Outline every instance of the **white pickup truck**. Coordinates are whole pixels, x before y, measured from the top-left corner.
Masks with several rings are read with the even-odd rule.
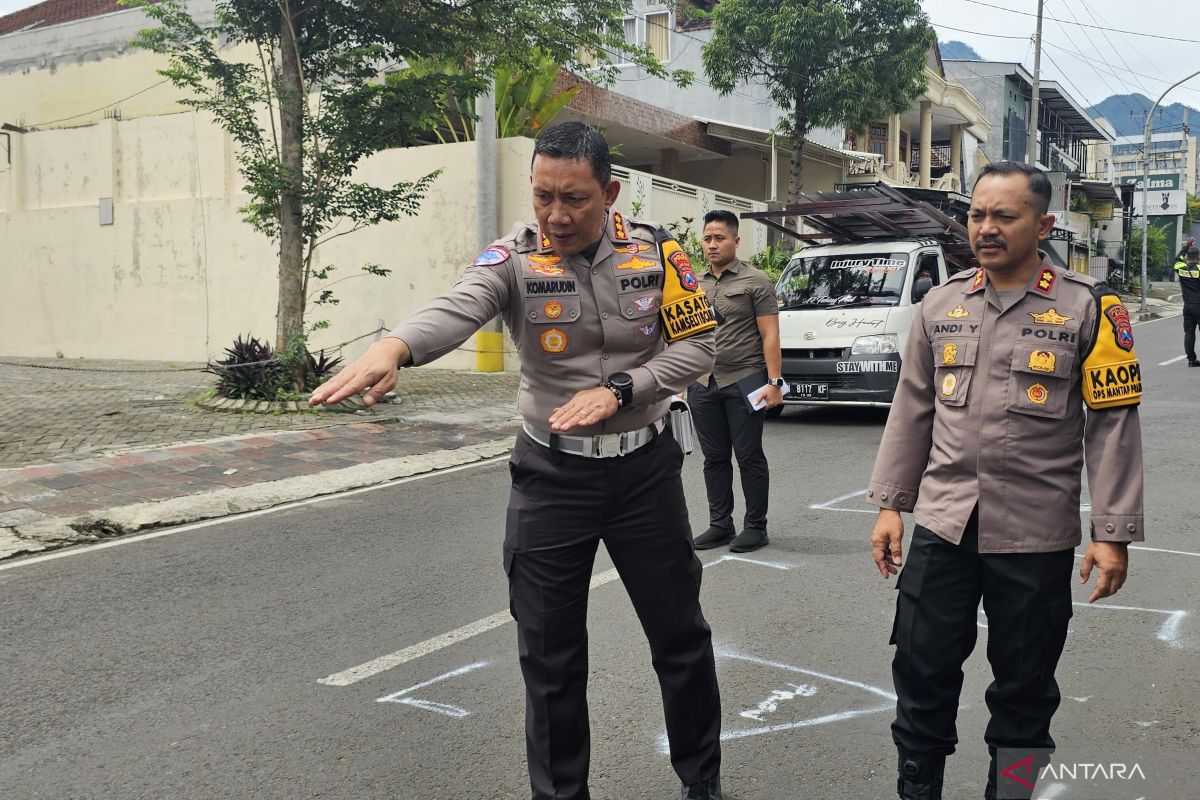
[[[912,193],[880,185],[836,193],[817,194],[800,203],[772,212],[750,212],[742,215],[812,244],[791,257],[775,288],[779,299],[783,375],[789,387],[784,404],[889,405],[893,399],[906,339],[925,293],[959,270],[975,266],[963,223],[970,199],[963,196],[922,190]],[[803,219],[803,232],[786,226],[789,219]]]

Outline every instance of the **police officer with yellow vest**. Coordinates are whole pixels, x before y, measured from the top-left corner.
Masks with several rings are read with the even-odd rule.
[[[1188,239],[1186,245],[1177,256],[1174,268],[1180,284],[1183,298],[1184,349],[1189,367],[1200,367],[1195,348],[1197,327],[1200,323],[1200,248],[1196,248],[1196,241],[1193,237]]]
[[[628,592],[647,638],[662,692],[672,763],[688,800],[720,800],[720,710],[711,634],[700,607],[701,564],[694,554],[680,471],[684,456],[666,425],[670,399],[713,368],[715,319],[685,252],[661,226],[626,218],[612,208],[621,185],[611,177],[608,144],[598,131],[579,122],[548,127],[535,144],[531,176],[536,225],[520,225],[481,254],[451,291],[424,306],[313,394],[312,403],[333,402],[365,389],[364,400],[370,406],[396,385],[396,367],[426,364],[456,348],[493,316],[502,314],[520,353],[522,380],[517,403],[524,423],[510,461],[512,484],[503,552],[526,692],[526,741],[533,800],[587,800],[590,740],[586,698],[588,589],[598,543],[603,540]]]
[[[873,558],[884,579],[900,571],[892,642],[896,647],[892,668],[898,702],[892,733],[899,755],[898,795],[905,800],[940,800],[945,759],[958,743],[955,724],[965,661],[975,645],[980,600],[988,622],[988,658],[995,679],[985,693],[991,716],[984,735],[993,760],[984,797],[1029,797],[1038,772],[1054,748],[1049,725],[1061,698],[1053,675],[1065,642],[1072,608],[1070,581],[1075,547],[1080,544],[1081,467],[1086,461],[1091,504],[1090,533],[1078,577],[1084,584],[1096,567],[1100,573],[1089,602],[1114,594],[1126,580],[1128,543],[1144,539],[1142,449],[1137,407],[1142,389],[1129,313],[1116,295],[1094,279],[1055,267],[1037,248],[1055,222],[1048,210],[1052,188],[1043,173],[1029,165],[1001,161],[983,169],[974,189],[968,223],[971,245],[983,268],[959,273],[925,297],[905,348],[898,387],[868,489],[868,500],[880,509],[872,540]],[[916,529],[904,560],[902,511],[912,513]]]

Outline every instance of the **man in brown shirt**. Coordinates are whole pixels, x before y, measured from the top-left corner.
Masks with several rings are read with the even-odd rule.
[[[456,348],[493,316],[502,314],[520,353],[522,379],[517,403],[524,421],[510,463],[512,482],[503,552],[526,692],[526,739],[532,800],[587,800],[590,740],[587,704],[587,600],[594,559],[601,539],[619,572],[648,639],[662,694],[672,763],[686,800],[720,800],[720,707],[711,634],[699,604],[702,567],[694,552],[680,472],[683,455],[665,422],[671,398],[712,367],[714,318],[685,252],[661,226],[626,218],[612,208],[621,185],[611,177],[608,144],[598,131],[580,122],[547,127],[535,145],[531,179],[537,225],[522,225],[484,251],[450,291],[427,304],[313,394],[311,403],[334,402],[365,388],[365,402],[372,405],[396,384],[396,367],[428,363]]]
[[[983,170],[974,190],[968,225],[970,241],[983,269],[958,274],[926,296],[905,348],[899,383],[868,490],[868,501],[881,509],[871,540],[875,563],[885,579],[902,564],[903,512],[912,512],[916,527],[899,583],[892,643],[897,647],[892,667],[898,700],[892,731],[899,754],[898,795],[906,800],[939,800],[945,759],[957,742],[955,719],[963,678],[961,666],[975,645],[980,599],[988,621],[988,656],[995,679],[985,694],[991,718],[984,736],[993,759],[985,797],[1027,797],[1033,789],[997,771],[1032,756],[1026,776],[1035,776],[1055,746],[1048,727],[1061,698],[1053,674],[1064,645],[1072,607],[1069,577],[1080,539],[1081,468],[1086,461],[1091,501],[1090,538],[1079,573],[1082,584],[1096,567],[1099,575],[1090,602],[1118,592],[1127,575],[1127,542],[1143,540],[1142,452],[1138,412],[1141,382],[1129,314],[1116,295],[1091,278],[1055,268],[1037,248],[1052,226],[1049,180],[1034,167],[1002,161]]]
[[[715,364],[711,373],[689,387],[688,398],[704,458],[704,473],[711,526],[694,541],[696,549],[709,549],[728,544],[733,552],[750,552],[768,544],[767,519],[770,471],[762,445],[765,410],[782,404],[781,358],[778,303],[772,283],[762,271],[737,259],[738,218],[729,211],[713,210],[705,216],[702,237],[709,268],[699,280],[714,309],[717,320]],[[734,498],[732,456],[736,455],[746,508],[742,533],[736,534],[733,521]],[[753,411],[746,399],[747,390],[765,386],[763,410]]]

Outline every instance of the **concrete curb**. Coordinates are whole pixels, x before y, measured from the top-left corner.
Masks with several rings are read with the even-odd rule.
[[[0,560],[110,538],[80,531],[103,529],[121,535],[259,510],[297,501],[385,483],[389,481],[477,462],[508,453],[512,449],[513,439],[507,439],[425,454],[387,459],[324,472],[166,500],[134,504],[76,516],[56,518],[0,529]]]

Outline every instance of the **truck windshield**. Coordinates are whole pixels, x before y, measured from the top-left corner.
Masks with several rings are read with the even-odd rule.
[[[777,283],[776,292],[783,310],[811,307],[838,307],[875,305],[894,306],[900,303],[909,261],[909,253],[871,253],[867,252],[793,258]]]

